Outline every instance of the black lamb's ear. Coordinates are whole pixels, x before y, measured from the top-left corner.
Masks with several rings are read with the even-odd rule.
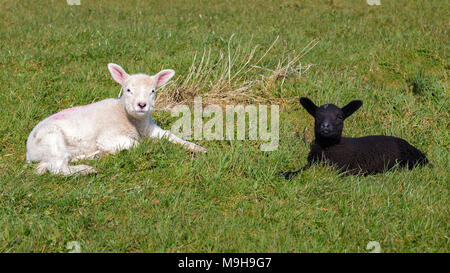
[[[343,118],[346,118],[353,114],[356,111],[362,106],[362,101],[360,100],[355,100],[353,101],[352,101],[342,108],[342,110],[344,114],[345,117]]]
[[[305,109],[306,109],[309,114],[315,117],[317,107],[309,98],[303,97],[299,100],[301,104]]]

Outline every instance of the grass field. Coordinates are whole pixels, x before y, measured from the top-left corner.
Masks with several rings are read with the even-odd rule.
[[[68,6],[65,0],[41,1],[23,1],[3,0],[0,9],[0,204],[0,252],[67,252],[66,246],[69,241],[79,241],[82,252],[368,252],[365,247],[370,240],[380,242],[382,252],[449,252],[449,150],[450,146],[448,77],[449,69],[449,26],[450,2],[446,0],[414,1],[404,0],[392,1],[382,0],[382,6],[368,6],[364,0],[196,1],[81,1],[81,6]],[[153,74],[164,68],[173,68],[177,73],[172,83],[160,91],[158,103],[165,106],[169,101],[192,103],[193,95],[203,95],[206,101],[226,103],[271,103],[280,105],[280,144],[275,152],[261,152],[258,141],[194,141],[209,150],[208,154],[195,156],[166,140],[145,140],[134,149],[86,163],[99,169],[96,175],[66,177],[34,174],[34,166],[25,162],[26,140],[33,127],[42,119],[62,109],[117,96],[120,87],[111,79],[106,66],[109,61],[119,64],[129,72]],[[277,172],[303,167],[313,137],[312,118],[298,104],[298,96],[308,96],[318,104],[333,103],[342,106],[355,98],[363,100],[364,106],[345,122],[344,136],[386,134],[404,138],[426,153],[433,165],[408,171],[402,170],[364,177],[356,176],[340,177],[336,171],[319,165],[288,181],[275,176]],[[156,111],[154,120],[167,130],[175,120],[168,111]],[[209,69],[200,69],[203,53],[210,57]],[[237,75],[232,81],[227,78],[227,69]],[[236,66],[230,65],[233,55]]]

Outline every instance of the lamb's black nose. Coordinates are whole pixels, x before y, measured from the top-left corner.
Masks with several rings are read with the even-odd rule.
[[[323,122],[325,123],[321,123],[320,128],[323,129],[329,129],[330,128],[330,124],[327,122]]]
[[[142,109],[144,109],[145,108],[147,104],[145,103],[140,102],[139,104],[138,102],[138,106]]]

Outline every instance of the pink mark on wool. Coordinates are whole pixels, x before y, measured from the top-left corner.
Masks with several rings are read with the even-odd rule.
[[[84,106],[79,106],[66,109],[63,110],[53,115],[51,119],[54,120],[59,120],[64,118],[66,113],[77,111],[77,110],[82,109],[87,107],[87,105],[82,105]]]

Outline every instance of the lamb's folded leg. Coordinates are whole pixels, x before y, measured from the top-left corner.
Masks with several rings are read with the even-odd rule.
[[[29,161],[37,161],[39,162],[36,168],[36,174],[40,175],[45,173],[47,170],[53,174],[71,175],[76,173],[81,174],[87,174],[96,172],[95,168],[85,165],[79,165],[73,166],[69,165],[71,155],[66,143],[64,135],[61,129],[58,126],[50,125],[48,126],[44,126],[38,129],[37,132],[32,135],[27,146],[28,151]]]
[[[103,134],[105,135],[100,135],[97,139],[96,144],[99,151],[99,154],[103,154],[105,153],[109,154],[113,154],[122,150],[127,150],[138,143],[137,140],[131,138],[127,136],[121,135],[117,135]]]

